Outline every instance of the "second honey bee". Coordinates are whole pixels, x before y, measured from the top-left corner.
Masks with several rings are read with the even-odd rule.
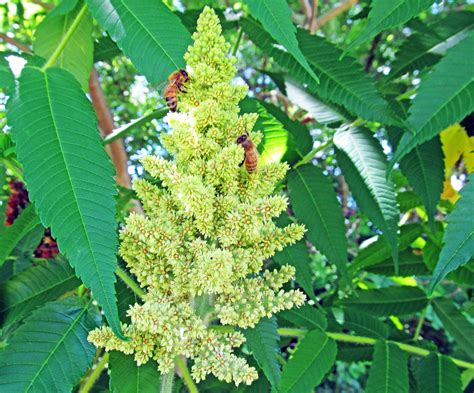
[[[237,139],[237,143],[243,147],[245,155],[244,160],[241,165],[245,163],[246,170],[250,174],[256,171],[258,160],[258,153],[256,148],[253,142],[247,134],[243,134]]]
[[[163,95],[169,108],[171,112],[175,112],[177,108],[178,100],[178,92],[186,93],[185,85],[189,80],[189,75],[185,70],[181,69],[174,72],[168,77],[168,83],[164,89]]]

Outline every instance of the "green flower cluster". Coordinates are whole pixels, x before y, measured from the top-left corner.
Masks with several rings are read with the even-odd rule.
[[[302,238],[305,229],[296,223],[280,229],[271,220],[287,208],[287,199],[282,196],[271,196],[276,184],[283,178],[288,168],[286,164],[274,163],[259,165],[256,171],[249,175],[241,164],[244,158],[244,150],[235,140],[247,132],[257,146],[262,134],[252,131],[257,114],[239,114],[239,101],[245,97],[247,87],[230,84],[236,73],[235,58],[228,56],[229,46],[222,36],[218,18],[212,9],[206,8],[199,17],[193,45],[185,56],[190,77],[186,93],[179,96],[178,112],[167,115],[173,132],[162,137],[163,144],[174,157],[174,161],[148,156],[142,160],[145,170],[161,182],[159,186],[145,180],[137,180],[134,185],[148,216],[131,214],[121,235],[120,253],[146,293],[141,304],[134,304],[128,312],[132,323],[123,325],[124,333],[132,339],[128,342],[120,341],[107,326],[90,332],[89,340],[97,346],[134,355],[138,365],[154,358],[163,374],[173,370],[175,358],[181,356],[193,359],[192,376],[198,382],[210,374],[228,382],[249,384],[258,377],[256,370],[233,353],[233,349],[246,341],[241,332],[225,333],[212,329],[211,322],[243,328],[252,328],[264,317],[303,304],[306,296],[299,290],[283,291],[282,286],[293,278],[295,271],[291,265],[277,270],[261,272],[264,261],[286,246]]]

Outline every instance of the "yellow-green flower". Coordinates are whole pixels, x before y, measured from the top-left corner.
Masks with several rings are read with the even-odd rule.
[[[190,80],[186,93],[179,96],[178,111],[167,116],[173,132],[162,137],[163,144],[174,157],[174,161],[148,156],[142,160],[145,170],[161,182],[160,187],[139,179],[134,185],[146,212],[146,216],[131,214],[121,235],[120,253],[146,293],[141,304],[132,305],[128,312],[132,324],[123,325],[124,332],[132,339],[128,342],[120,341],[107,326],[90,332],[89,340],[97,346],[134,355],[138,365],[155,358],[162,374],[172,371],[176,357],[183,356],[193,359],[192,375],[198,382],[210,374],[228,382],[249,384],[258,377],[256,370],[232,352],[246,340],[240,332],[223,333],[208,327],[213,324],[230,325],[241,328],[253,328],[262,318],[304,303],[304,294],[298,290],[283,291],[282,286],[296,274],[292,266],[284,266],[278,270],[262,272],[263,262],[288,245],[302,238],[303,226],[292,224],[285,228],[277,228],[272,220],[287,208],[286,197],[271,195],[277,183],[286,175],[287,165],[280,163],[261,165],[250,176],[241,165],[245,151],[235,142],[239,136],[247,132],[257,145],[261,139],[261,134],[252,130],[258,115],[252,114],[239,115],[239,101],[245,96],[247,88],[230,83],[236,74],[234,58],[228,55],[229,45],[222,36],[218,18],[212,9],[205,8],[198,21],[193,44],[185,56]]]

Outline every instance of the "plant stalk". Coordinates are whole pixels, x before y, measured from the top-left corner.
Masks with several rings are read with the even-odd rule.
[[[141,298],[145,295],[145,293],[137,284],[132,278],[128,276],[126,272],[119,267],[117,267],[116,273],[127,285],[133,292]]]
[[[428,307],[425,307],[422,312],[418,321],[418,323],[414,334],[413,341],[418,341],[423,324],[426,316],[427,310]]]
[[[192,378],[188,368],[183,357],[179,356],[176,361],[176,365],[179,369],[181,372],[183,381],[187,387],[190,393],[199,393],[198,389],[193,379]]]
[[[241,40],[243,36],[243,29],[240,27],[237,38],[235,44],[231,53],[232,56],[236,56],[236,54],[238,50]]]
[[[147,115],[143,116],[128,124],[115,130],[103,139],[103,144],[107,145],[118,139],[120,139],[127,135],[134,129],[154,119],[160,119],[164,117],[168,113],[169,109],[167,107],[163,107],[158,109]]]
[[[334,332],[325,332],[329,337],[337,341],[346,342],[357,344],[375,345],[378,340],[373,338]],[[116,274],[130,287],[132,291],[140,297],[143,297],[144,293],[132,279],[122,270],[118,267]],[[404,351],[420,356],[428,356],[431,352],[425,349],[417,347],[412,345],[391,341]],[[280,336],[299,337],[303,337],[309,330],[294,328],[279,328],[278,332]],[[448,356],[457,366],[468,369],[474,370],[474,364],[463,360]],[[208,328],[222,332],[232,332],[236,330],[230,326],[210,326]],[[185,372],[179,364],[179,359],[177,363],[183,374],[183,379],[185,379]]]
[[[79,391],[79,393],[88,393],[95,383],[100,376],[107,363],[109,359],[109,353],[105,353],[102,358],[96,366],[96,367],[90,375],[89,377]]]
[[[41,71],[45,71],[49,67],[53,66],[61,54],[68,42],[69,41],[85,15],[86,15],[87,11],[87,4],[85,3],[81,8],[70,27],[68,29],[66,33],[62,38],[59,44],[54,51],[46,63],[42,66]]]
[[[359,336],[335,332],[326,332],[327,336],[337,341],[352,343],[356,344],[375,345],[378,340],[370,337]],[[431,352],[425,349],[411,345],[392,341],[391,342],[397,345],[401,349],[407,352],[421,356],[428,356]],[[293,337],[302,337],[309,331],[305,329],[289,328],[278,328],[278,332],[280,336]],[[469,369],[474,370],[474,363],[470,363],[459,359],[448,356],[457,366]],[[231,327],[225,326],[210,326],[209,328],[223,332],[231,332],[235,330]]]
[[[321,145],[315,148],[307,154],[298,162],[294,165],[293,169],[295,169],[302,165],[303,165],[311,161],[316,154],[321,151],[328,147],[333,141],[331,139],[321,144]]]
[[[174,371],[172,371],[168,373],[163,375],[162,376],[160,380],[160,393],[172,393],[174,381]]]

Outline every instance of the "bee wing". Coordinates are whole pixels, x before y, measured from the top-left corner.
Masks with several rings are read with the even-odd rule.
[[[157,92],[158,90],[160,95],[162,98],[166,98],[164,96],[165,90],[168,85],[171,82],[168,80],[166,80],[162,82],[157,86]]]

